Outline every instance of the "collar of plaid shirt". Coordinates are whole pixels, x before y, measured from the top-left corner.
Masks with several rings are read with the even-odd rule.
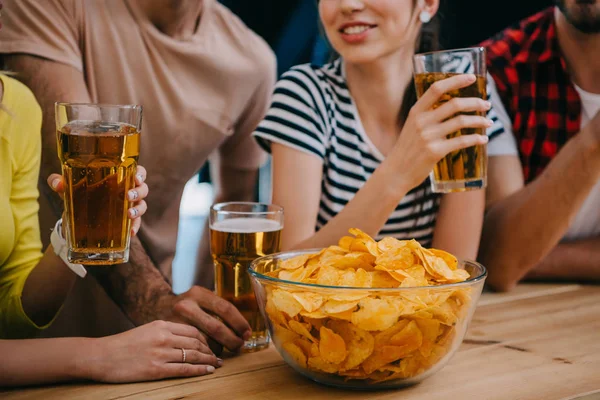
[[[530,182],[539,175],[567,141],[579,132],[581,123],[581,100],[570,78],[565,60],[560,50],[554,18],[554,7],[551,7],[505,30],[482,44],[487,50],[487,64],[489,73],[493,76],[500,96],[513,124],[512,128],[518,144],[519,152],[526,182]]]

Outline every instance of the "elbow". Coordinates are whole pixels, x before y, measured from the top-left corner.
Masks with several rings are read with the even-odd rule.
[[[495,275],[490,273],[486,282],[491,289],[496,292],[509,292],[513,290],[517,286],[518,280],[510,277],[504,277],[500,276],[498,277]]]
[[[486,260],[482,260],[482,264],[488,269],[488,276],[486,280],[486,284],[495,291],[500,292],[508,292],[513,290],[517,285],[537,264],[536,260],[528,259],[518,259],[517,257],[511,258],[504,258],[496,257],[493,262],[491,259]]]

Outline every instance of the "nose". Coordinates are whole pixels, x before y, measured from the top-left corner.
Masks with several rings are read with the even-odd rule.
[[[339,6],[342,13],[346,14],[350,14],[363,10],[365,7],[364,1],[360,0],[341,0]]]

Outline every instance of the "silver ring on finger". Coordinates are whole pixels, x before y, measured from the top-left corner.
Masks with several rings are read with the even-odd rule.
[[[182,354],[182,363],[185,363],[186,361],[187,356],[186,354],[186,350],[183,348],[181,348]]]

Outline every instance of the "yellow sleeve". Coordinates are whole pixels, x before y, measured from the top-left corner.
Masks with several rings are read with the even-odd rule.
[[[43,328],[33,323],[24,312],[21,301],[21,296],[26,279],[42,257],[38,215],[38,181],[41,158],[41,133],[42,115],[40,107],[33,94],[26,86],[11,78],[1,76],[4,87],[4,94],[2,103],[4,110],[0,111],[0,116],[3,138],[8,149],[10,160],[5,160],[0,164],[10,166],[10,171],[0,170],[0,177],[8,179],[10,189],[8,193],[1,191],[0,196],[9,196],[9,214],[13,216],[14,235],[12,248],[7,259],[0,266],[0,338],[28,337]],[[0,247],[8,245],[0,243]]]

